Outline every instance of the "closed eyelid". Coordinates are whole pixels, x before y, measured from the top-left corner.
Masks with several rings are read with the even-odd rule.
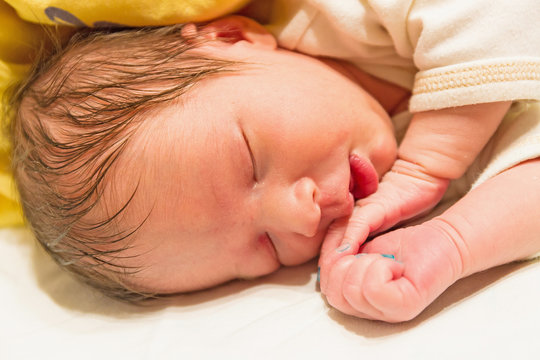
[[[248,150],[251,159],[253,178],[256,182],[258,178],[256,168],[257,170],[255,158],[249,141],[244,131],[242,129],[242,136],[244,140]]]

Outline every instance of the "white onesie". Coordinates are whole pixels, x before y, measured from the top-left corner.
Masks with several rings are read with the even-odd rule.
[[[447,195],[461,196],[473,187],[502,171],[523,161],[540,157],[540,0],[451,0],[275,0],[271,20],[267,27],[276,37],[280,46],[312,55],[325,56],[347,60],[369,74],[411,90],[410,113],[457,106],[499,101],[514,101],[513,106],[492,138],[465,175],[453,184]],[[401,114],[393,119],[399,133],[408,122],[410,116]]]

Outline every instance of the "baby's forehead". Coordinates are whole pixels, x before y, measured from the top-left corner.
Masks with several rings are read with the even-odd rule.
[[[150,208],[157,223],[172,218],[173,213],[179,214],[186,213],[182,220],[186,223],[186,232],[192,227],[206,232],[213,227],[212,216],[186,216],[197,212],[213,213],[214,217],[221,211],[219,203],[220,194],[226,194],[226,189],[220,187],[225,184],[213,183],[210,176],[217,167],[223,170],[221,181],[231,181],[231,175],[227,173],[229,163],[232,171],[239,166],[234,156],[237,151],[237,142],[233,141],[231,128],[225,124],[227,117],[224,113],[221,119],[208,119],[204,121],[201,106],[187,102],[172,101],[160,104],[156,109],[147,113],[143,122],[129,142],[116,167],[114,179],[117,184],[113,188],[129,195],[129,189],[137,188],[137,199],[134,203],[136,212],[142,215]]]

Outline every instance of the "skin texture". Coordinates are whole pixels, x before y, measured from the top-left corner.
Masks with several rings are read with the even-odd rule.
[[[473,273],[529,256],[540,250],[540,225],[537,220],[540,214],[537,184],[540,174],[540,160],[533,160],[518,165],[494,177],[473,190],[441,215],[421,225],[394,230],[378,237],[362,246],[360,240],[351,245],[349,250],[340,253],[335,250],[342,238],[330,232],[322,248],[321,261],[321,290],[327,297],[329,303],[345,313],[364,318],[395,322],[412,319],[418,314],[449,286],[457,280]],[[384,258],[378,254],[395,254],[395,260]],[[358,251],[367,255],[353,256]]]
[[[451,236],[453,232],[440,225],[445,223],[450,229],[461,226],[442,219],[405,230],[400,229],[379,237],[361,249],[368,236],[388,229],[400,222],[421,214],[431,209],[440,201],[450,181],[461,176],[495,131],[509,107],[509,103],[489,103],[415,114],[398,152],[398,157],[391,170],[384,176],[376,193],[359,201],[349,220],[335,223],[329,233],[320,261],[321,290],[333,305],[345,312],[353,312],[358,316],[394,321],[408,320],[431,302],[445,289],[461,276],[461,264],[462,254],[451,244],[459,241]],[[406,254],[398,259],[402,264],[371,256],[353,256],[359,253],[369,253],[378,247],[372,244],[390,243],[399,237],[399,250],[406,249]],[[411,275],[408,282],[399,282],[391,293],[382,288],[375,290],[374,278],[381,282],[406,278],[403,266],[408,263],[422,270]],[[370,292],[381,292],[376,299],[367,297],[361,293],[363,285],[369,287]],[[379,310],[372,304],[378,300],[386,304]],[[328,250],[332,243],[336,246],[334,251]],[[481,215],[482,210],[471,203]],[[401,247],[402,242],[408,247]]]
[[[516,166],[481,185],[440,216],[421,225],[390,231],[365,244],[367,237],[432,208],[440,200],[450,180],[459,177],[489,139],[508,108],[508,103],[485,104],[416,114],[398,152],[386,112],[403,106],[404,92],[375,81],[338,62],[312,58],[276,48],[275,41],[263,28],[245,18],[230,17],[208,24],[204,36],[223,40],[206,44],[199,50],[213,56],[247,62],[249,66],[235,74],[219,76],[199,83],[181,103],[173,103],[152,114],[131,150],[147,169],[139,184],[143,197],[135,199],[134,225],[152,211],[126,254],[126,264],[145,268],[130,281],[134,287],[163,294],[203,289],[236,278],[249,278],[268,274],[283,265],[300,264],[318,255],[320,248],[321,290],[331,305],[344,312],[359,317],[395,322],[412,319],[457,279],[472,273],[533,254],[540,249],[538,217],[540,196],[535,195],[540,164],[535,160]],[[383,177],[377,191],[353,205],[349,188],[350,175],[349,158],[354,153]],[[366,86],[375,97],[380,93],[382,106],[359,86]],[[185,31],[200,31],[194,26],[187,26]],[[394,254],[394,261],[379,254]]]
[[[485,217],[485,209],[498,201],[499,191],[487,193],[477,203],[467,199],[476,195],[468,195],[457,205],[440,217],[419,226],[396,230],[380,236],[362,247],[369,235],[386,230],[398,223],[423,213],[438,203],[451,180],[460,177],[492,135],[509,107],[509,103],[491,103],[415,114],[398,152],[398,158],[389,173],[384,176],[376,193],[357,202],[354,212],[348,221],[336,222],[328,234],[320,260],[321,291],[326,295],[332,305],[345,312],[358,316],[389,321],[409,320],[422,310],[453,282],[470,272],[464,264],[471,246],[470,242],[480,240],[475,238],[463,238],[462,222]],[[369,254],[380,251],[396,256],[397,262]],[[453,216],[447,219],[449,213],[456,214],[456,208],[467,211],[468,216]],[[490,244],[485,240],[485,248],[490,250]],[[504,224],[493,219],[492,224]],[[445,145],[439,150],[435,146]],[[358,253],[369,255],[359,257]],[[481,233],[474,236],[485,236]]]
[[[134,199],[130,217],[134,226],[150,215],[132,243],[133,247],[124,251],[126,265],[142,266],[143,270],[128,280],[137,288],[160,293],[171,293],[198,290],[238,278],[251,278],[271,273],[283,265],[301,264],[317,256],[323,239],[331,223],[352,213],[355,200],[349,191],[351,154],[355,154],[381,176],[389,169],[395,158],[397,149],[390,121],[383,108],[336,64],[277,48],[274,39],[258,25],[244,18],[231,17],[207,25],[202,35],[221,38],[196,50],[217,57],[245,62],[237,73],[223,74],[200,82],[179,102],[172,103],[149,115],[118,167],[127,171],[144,165],[143,177],[139,179],[121,174],[115,188],[127,196],[138,183],[138,196]],[[200,31],[192,25],[184,31]],[[133,179],[134,184],[126,184],[126,179]]]
[[[353,215],[350,219],[341,244],[349,243],[361,238],[366,239],[368,235],[386,230],[403,220],[409,219],[433,208],[441,199],[451,180],[461,177],[495,131],[511,104],[504,102],[473,105],[427,112],[415,114],[398,151],[398,157],[391,170],[383,178],[376,193],[357,202],[357,206]]]

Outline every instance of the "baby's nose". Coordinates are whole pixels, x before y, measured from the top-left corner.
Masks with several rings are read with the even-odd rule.
[[[281,232],[290,232],[302,235],[308,237],[314,236],[317,232],[320,223],[321,213],[319,206],[316,201],[318,194],[318,187],[312,179],[305,177],[287,185],[280,185],[272,189],[271,195],[265,199],[265,221],[267,221],[269,230]]]

